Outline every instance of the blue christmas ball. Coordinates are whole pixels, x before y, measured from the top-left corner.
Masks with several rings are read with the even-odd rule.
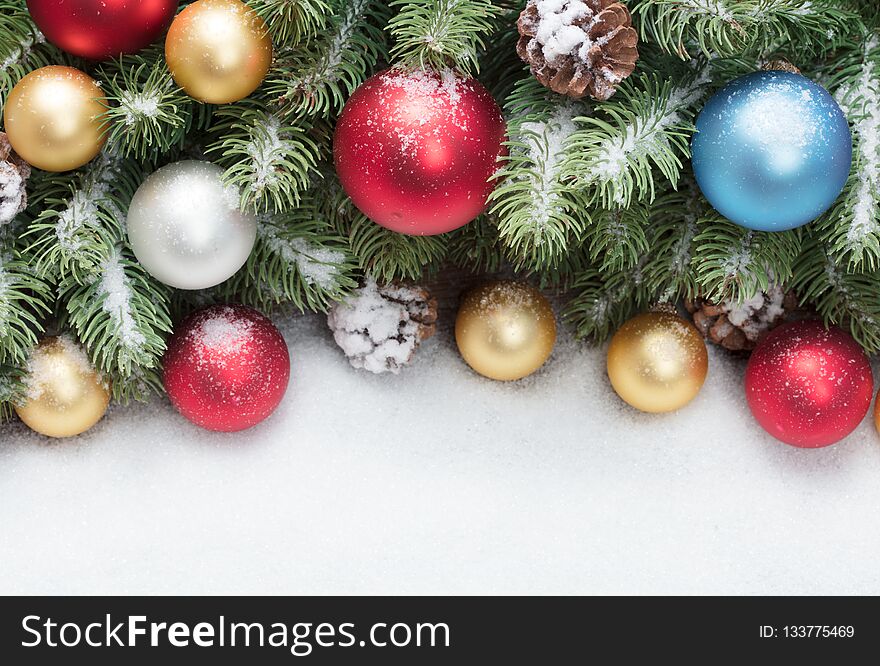
[[[698,116],[692,146],[692,163],[697,182],[705,197],[717,211],[730,220],[746,228],[762,231],[780,231],[799,227],[815,219],[831,207],[847,181],[852,159],[852,139],[847,119],[838,105],[825,89],[799,74],[780,71],[764,71],[747,75],[734,80],[710,98]]]

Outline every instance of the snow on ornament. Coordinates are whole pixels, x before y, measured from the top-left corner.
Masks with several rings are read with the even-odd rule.
[[[373,221],[391,230],[410,235],[434,235],[454,230],[470,222],[481,213],[494,186],[499,157],[506,154],[505,140],[506,128],[500,108],[487,90],[478,81],[447,70],[441,72],[393,68],[376,74],[359,87],[345,105],[335,129],[333,148],[335,167],[343,188],[358,208]]]
[[[366,370],[375,374],[390,372],[396,374],[411,361],[421,342],[435,334],[437,317],[437,301],[422,287],[392,284],[379,287],[374,279],[368,278],[364,286],[351,295],[346,301],[334,304],[328,315],[327,322],[337,344],[343,351],[353,367]]]
[[[287,346],[281,334],[268,318],[254,309],[240,305],[214,305],[196,312],[175,328],[163,360],[165,390],[176,409],[189,420],[206,429],[226,432],[243,430],[262,422],[277,408],[287,389],[290,372],[290,361]]]

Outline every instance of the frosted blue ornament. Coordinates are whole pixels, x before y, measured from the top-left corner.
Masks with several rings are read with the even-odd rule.
[[[762,231],[780,231],[799,227],[815,219],[831,207],[847,181],[852,159],[852,138],[847,120],[839,106],[825,89],[799,74],[780,71],[761,71],[734,80],[710,98],[698,116],[692,146],[692,163],[697,182],[705,197],[717,211],[730,220],[746,228]]]

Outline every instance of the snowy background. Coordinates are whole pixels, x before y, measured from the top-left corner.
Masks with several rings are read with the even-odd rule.
[[[516,384],[499,384],[478,377],[459,359],[450,330],[451,318],[445,315],[444,326],[400,376],[376,376],[350,368],[320,316],[278,319],[292,352],[292,382],[287,396],[275,416],[248,432],[225,435],[198,430],[158,399],[147,407],[115,408],[89,434],[55,444],[14,423],[0,427],[0,592],[82,594],[506,594],[513,593],[880,594],[880,439],[867,419],[847,441],[824,450],[797,450],[772,440],[751,420],[741,386],[743,363],[714,348],[710,350],[710,376],[700,396],[682,412],[658,417],[634,412],[613,395],[604,372],[604,348],[591,348],[562,335],[552,359],[537,375]]]

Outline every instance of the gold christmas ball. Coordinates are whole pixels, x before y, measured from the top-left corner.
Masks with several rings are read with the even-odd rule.
[[[272,60],[272,43],[265,22],[253,9],[239,0],[199,0],[187,7],[175,17],[168,31],[165,43],[166,62],[176,83],[193,98],[215,104],[231,103],[247,97],[260,85],[268,70]]]
[[[102,418],[109,404],[109,388],[107,382],[94,369],[82,348],[68,336],[44,338],[31,353],[26,380],[27,394],[24,404],[15,406],[15,410],[23,422],[35,431],[46,436],[58,438],[75,436],[88,430]]]
[[[874,412],[874,419],[875,427],[880,434],[880,393],[879,391],[876,401],[875,399]]]
[[[540,292],[527,284],[509,281],[498,281],[475,288],[464,296],[455,322],[455,336],[459,351],[468,365],[482,376],[497,380],[517,380],[534,372],[542,366],[552,352],[556,337],[556,324],[554,314],[548,301]]]
[[[75,169],[87,163],[99,153],[105,141],[100,115],[105,111],[104,94],[96,81],[80,70],[71,67],[54,65],[40,68],[26,75],[10,90],[4,109],[4,125],[9,141],[17,154],[32,166],[51,172],[60,172]]]
[[[630,405],[644,412],[669,412],[683,407],[697,395],[705,380],[708,368],[708,356],[704,340],[694,325],[674,314],[665,312],[651,312],[636,316],[625,323],[613,336],[607,354],[607,370],[612,385],[617,394]]]

